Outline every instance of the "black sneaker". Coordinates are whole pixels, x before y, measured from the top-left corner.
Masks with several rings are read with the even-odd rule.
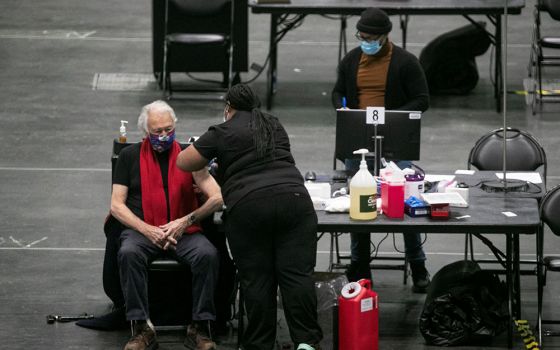
[[[154,330],[146,323],[140,324],[134,324],[133,329],[133,335],[125,346],[123,350],[155,350],[158,348],[158,344],[156,340],[156,335]]]
[[[429,273],[425,267],[424,262],[419,262],[415,263],[410,263],[410,266],[412,273],[413,286],[412,289],[414,293],[426,293],[428,288],[430,284],[430,278]]]
[[[359,263],[352,261],[348,267],[345,272],[347,278],[349,282],[356,282],[362,279],[368,279],[372,282],[372,277],[370,268],[369,263],[365,264]]]
[[[195,350],[213,350],[217,349],[216,344],[212,339],[212,328],[211,321],[194,321],[187,327],[187,333],[184,344],[188,349]]]

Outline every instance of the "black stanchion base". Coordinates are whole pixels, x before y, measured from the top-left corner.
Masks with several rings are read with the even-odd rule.
[[[500,180],[483,182],[480,188],[487,192],[526,192],[528,189],[528,182],[520,180],[515,180],[507,180],[507,182]]]

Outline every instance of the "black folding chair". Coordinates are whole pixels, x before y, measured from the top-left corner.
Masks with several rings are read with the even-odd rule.
[[[234,46],[233,42],[234,22],[233,0],[165,0],[164,21],[163,63],[161,77],[161,85],[166,99],[171,98],[173,91],[171,79],[170,61],[178,62],[174,55],[179,55],[181,50],[190,49],[195,56],[196,60],[191,60],[179,70],[185,72],[205,72],[212,71],[207,67],[209,61],[217,61],[219,69],[223,74],[222,86],[218,88],[208,88],[193,90],[198,92],[211,91],[222,91],[226,88],[231,87],[233,78],[233,54]],[[190,31],[186,32],[183,23],[190,23]],[[208,31],[209,23],[214,30]],[[209,57],[204,56],[205,51]],[[197,52],[202,56],[196,56]]]
[[[542,74],[544,66],[560,66],[560,55],[549,54],[551,50],[560,49],[560,36],[556,35],[542,35],[541,30],[542,20],[541,13],[548,13],[551,18],[555,21],[560,21],[560,1],[556,0],[537,0],[534,11],[534,21],[530,57],[528,70],[529,76],[532,80],[532,91],[529,92],[532,94],[532,113],[535,114],[537,109],[537,102],[541,108],[544,101],[560,101],[560,94],[548,91],[543,91]]]
[[[475,168],[479,170],[492,170],[499,171],[503,170],[503,153],[504,137],[506,142],[507,151],[506,168],[509,171],[533,171],[542,170],[542,174],[545,190],[546,188],[547,164],[546,154],[544,150],[537,140],[529,132],[514,128],[507,128],[504,136],[504,129],[500,128],[487,133],[478,140],[470,151],[467,165],[468,169]],[[473,241],[471,234],[465,234],[465,259],[467,259],[470,251],[471,260],[474,260]],[[477,260],[480,262],[496,262],[494,261],[489,261]]]

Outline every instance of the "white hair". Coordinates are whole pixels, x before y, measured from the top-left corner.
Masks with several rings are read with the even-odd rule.
[[[148,118],[149,112],[153,111],[166,112],[171,116],[174,123],[178,120],[173,109],[169,104],[161,100],[157,100],[143,107],[141,113],[138,118],[138,129],[146,134],[150,133],[149,132],[147,122],[148,124]]]

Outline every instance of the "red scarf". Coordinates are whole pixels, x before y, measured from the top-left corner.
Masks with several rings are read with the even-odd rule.
[[[140,173],[142,197],[142,206],[145,223],[155,226],[159,226],[167,223],[167,203],[159,163],[150,143],[149,138],[145,138],[141,146],[140,155]],[[182,171],[176,166],[176,159],[181,150],[180,145],[175,141],[169,151],[168,186],[168,190],[170,210],[170,219],[173,220],[185,216],[198,208],[198,204],[197,199],[193,190],[193,178],[191,173]],[[190,234],[202,231],[201,227],[197,223],[186,228],[185,233]]]

